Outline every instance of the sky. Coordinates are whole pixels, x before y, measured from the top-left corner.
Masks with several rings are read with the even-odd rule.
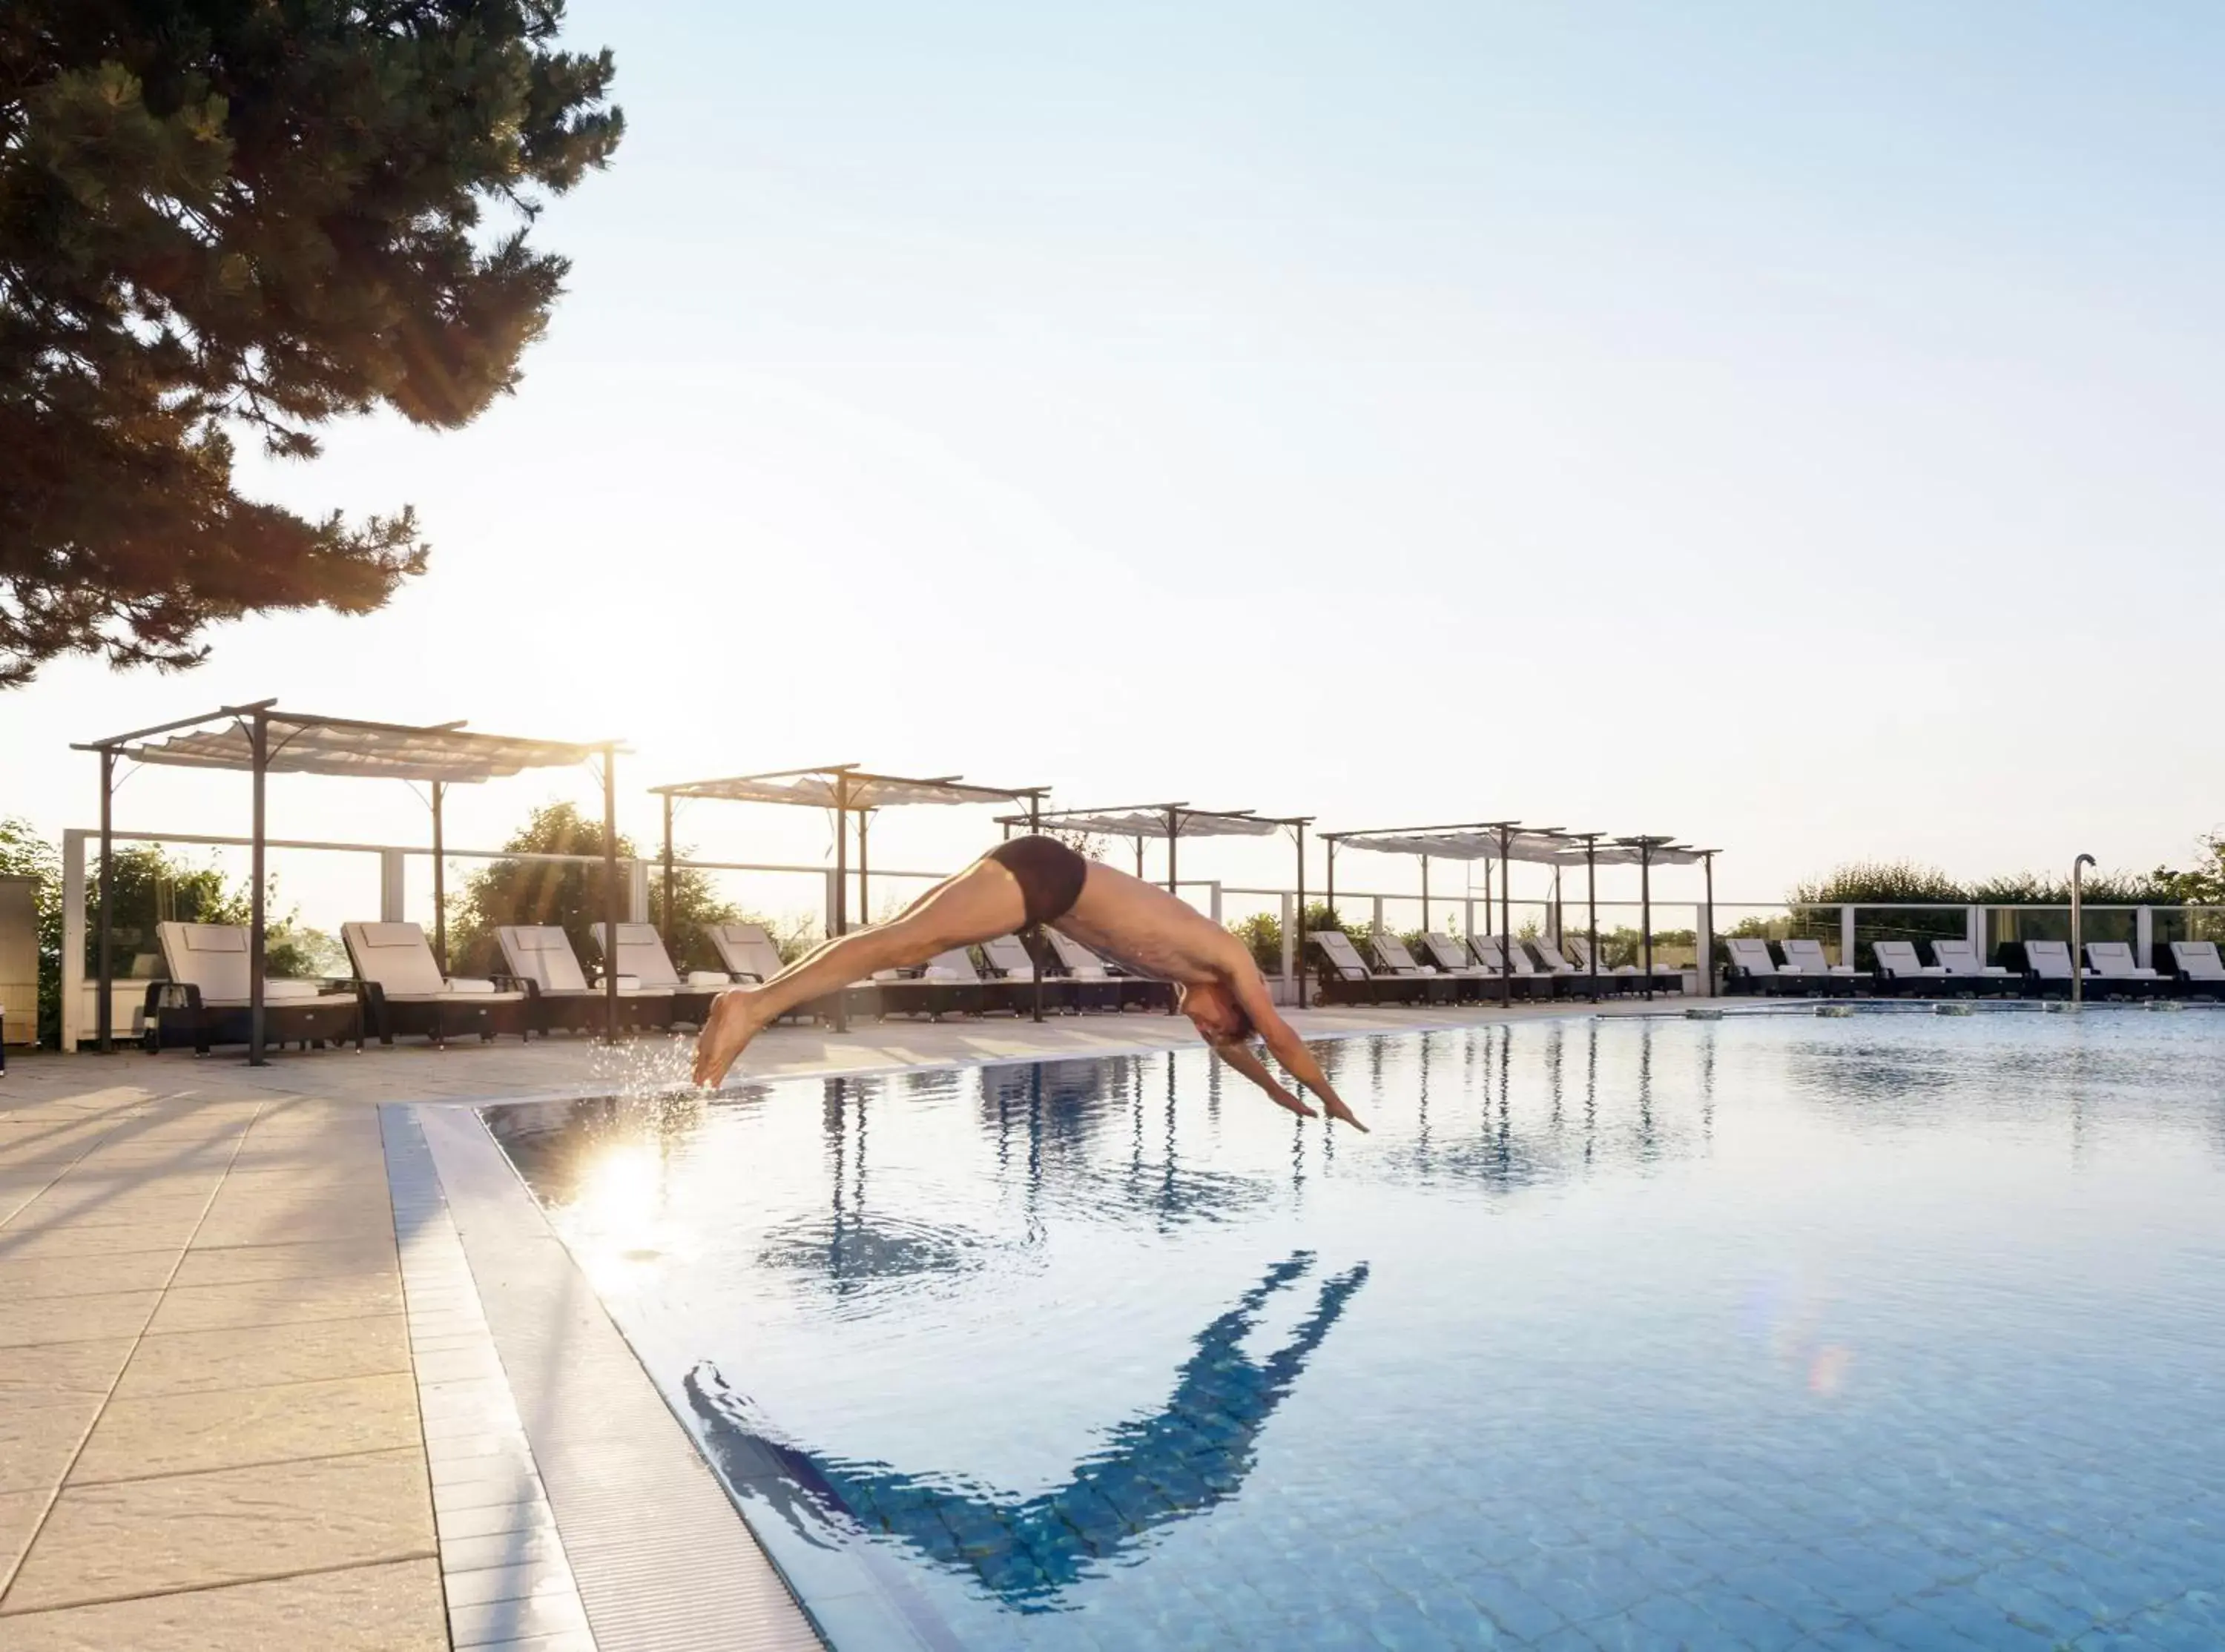
[[[318,461],[245,467],[244,486],[307,511],[419,509],[433,569],[372,618],[279,616],[219,630],[207,665],[181,677],[56,663],[0,716],[1,807],[53,832],[95,823],[94,761],[67,744],[238,699],[561,737],[623,737],[621,826],[653,836],[652,782],[831,762],[1053,788],[1074,806],[1163,799],[1315,816],[1328,829],[1508,817],[1719,845],[1718,896],[1765,902],[1848,859],[1914,858],[1959,874],[2185,863],[2217,824],[2221,496],[2225,14],[2209,5],[1312,4],[573,3],[569,43],[612,47],[629,131],[613,167],[546,212],[534,237],[574,260],[568,289],[517,392],[462,433],[426,434],[381,417],[333,428]],[[398,786],[284,779],[270,794],[274,834],[422,842],[422,805]],[[118,794],[119,825],[170,831],[243,831],[244,778],[146,771]],[[821,861],[827,823],[801,811],[699,806],[681,835],[717,858]],[[928,870],[956,866],[995,833],[980,811],[910,811],[876,826],[876,859]],[[548,798],[593,795],[586,775],[500,782],[453,803],[450,841],[491,845]],[[369,864],[299,854],[276,862],[283,891],[329,926],[377,899]],[[1287,848],[1216,843],[1184,858],[1203,877],[1285,882]],[[1339,881],[1410,889],[1412,864],[1373,856]]]

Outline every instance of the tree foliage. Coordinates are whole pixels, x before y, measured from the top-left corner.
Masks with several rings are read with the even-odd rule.
[[[1797,884],[1787,897],[1792,906],[1899,903],[2005,906],[2068,904],[2070,890],[2068,876],[2031,872],[1995,876],[1967,883],[1937,868],[1907,861],[1848,863],[1822,878]],[[2206,858],[2193,873],[2159,867],[2147,873],[2116,870],[2090,872],[2082,879],[2082,899],[2094,904],[2153,905],[2214,902],[2225,896],[2225,835],[2202,839]]]
[[[314,522],[233,490],[234,434],[246,434],[277,457],[312,458],[323,421],[386,406],[425,427],[461,426],[517,383],[519,353],[543,331],[567,263],[529,245],[526,227],[542,199],[606,162],[621,134],[621,115],[605,103],[612,60],[554,50],[564,0],[11,0],[0,9],[0,686],[19,684],[59,654],[101,653],[115,664],[191,665],[209,624],[258,611],[316,606],[368,612],[425,565],[426,548],[408,508],[352,524],[335,513]],[[483,214],[499,203],[525,221],[497,233]]]
[[[447,915],[449,964],[453,974],[485,976],[504,969],[495,930],[504,925],[555,925],[563,927],[582,964],[599,959],[591,928],[605,919],[607,908],[604,868],[598,858],[594,863],[496,860],[470,877],[460,893],[451,898]],[[707,873],[679,867],[673,879],[672,959],[680,969],[717,967],[716,953],[704,931],[710,924],[756,921],[719,899]],[[516,853],[602,856],[605,839],[602,821],[588,819],[571,802],[557,802],[539,808],[502,847]],[[664,895],[661,871],[652,866],[650,882],[650,920],[662,927]],[[635,857],[635,845],[621,832],[615,845],[621,861]]]
[[[159,845],[135,844],[117,847],[111,882],[111,962],[118,978],[132,976],[137,957],[157,953],[156,922],[170,921],[246,925],[250,916],[250,889],[228,883],[220,869],[174,858]],[[39,1041],[49,1048],[59,1045],[63,921],[60,855],[27,820],[0,818],[0,874],[35,879],[39,936]],[[300,924],[298,911],[277,912],[276,878],[266,892],[266,967],[269,977],[314,977],[347,974],[344,952],[335,938]],[[85,971],[89,980],[98,973],[98,926],[96,900],[98,860],[88,868]]]

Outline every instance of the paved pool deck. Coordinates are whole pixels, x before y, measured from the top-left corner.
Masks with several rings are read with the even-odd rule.
[[[14,1652],[320,1647],[320,1652],[405,1652],[459,1646],[529,1652],[613,1652],[622,1647],[818,1643],[517,1186],[491,1170],[471,1104],[594,1093],[681,1079],[688,1041],[656,1037],[609,1049],[583,1039],[281,1054],[259,1070],[232,1055],[16,1056],[0,1081],[0,1643]],[[1187,1021],[1137,1015],[769,1030],[737,1071],[754,1079],[1119,1054],[1195,1045]],[[1674,999],[1648,1003],[1290,1012],[1309,1039],[1566,1015],[1680,1013]],[[728,1596],[675,1616],[669,1544],[643,1530],[643,1499],[700,1541],[727,1548]]]

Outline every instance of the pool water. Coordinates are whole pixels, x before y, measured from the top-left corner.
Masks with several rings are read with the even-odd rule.
[[[1323,1062],[1372,1136],[1294,1121],[1199,1053],[778,1084],[715,1101],[600,1101],[489,1110],[493,1127],[651,1375],[836,1648],[1643,1647],[2219,1648],[2225,1624],[2225,1016],[2107,1010],[2085,1014],[1557,1021],[1322,1044]]]

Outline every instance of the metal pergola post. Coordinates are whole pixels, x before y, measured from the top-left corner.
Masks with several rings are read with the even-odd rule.
[[[1502,999],[1509,1007],[1512,1004],[1514,970],[1512,964],[1511,926],[1511,878],[1509,873],[1512,823],[1499,823],[1496,828],[1499,846],[1499,899],[1500,915],[1499,934],[1502,964]]]
[[[618,932],[626,906],[618,883],[616,820],[615,745],[602,746],[605,818],[605,922],[609,945],[605,959],[605,1041],[615,1045],[618,1036]]]
[[[1645,997],[1650,1002],[1653,995],[1652,964],[1653,953],[1650,906],[1650,870],[1652,846],[1649,842],[1640,845],[1641,893],[1641,917],[1643,965],[1645,975]]]
[[[432,827],[432,873],[434,925],[434,953],[436,962],[444,977],[448,972],[448,957],[446,947],[444,841],[443,809],[445,782],[436,780],[430,782]]]
[[[1597,834],[1587,834],[1585,841],[1587,875],[1587,906],[1588,956],[1590,1000],[1596,1004],[1600,1000],[1598,963],[1599,945],[1596,906],[1596,858]]]
[[[112,989],[113,970],[112,941],[112,802],[115,752],[111,747],[100,750],[101,778],[100,832],[101,858],[98,887],[99,932],[98,951],[98,1000],[96,1022],[98,1048],[104,1054],[112,1051]]]
[[[1715,851],[1707,851],[1702,853],[1705,894],[1704,920],[1702,926],[1700,961],[1706,983],[1706,997],[1716,997],[1715,962],[1713,956],[1713,919],[1712,863]]]
[[[872,925],[869,888],[869,835],[870,807],[856,810],[859,852],[859,914],[861,927]]]
[[[1043,944],[1041,934],[1041,925],[1030,925],[1034,944],[1029,949],[1031,971],[1031,1020],[1039,1025],[1043,1020],[1043,991],[1041,953]],[[1039,831],[1041,816],[1041,800],[1039,794],[1030,794],[1028,800],[1030,833],[1034,834]]]
[[[1297,819],[1294,823],[1296,847],[1296,883],[1295,922],[1297,933],[1293,939],[1292,956],[1295,976],[1296,1008],[1304,1009],[1307,1003],[1305,958],[1303,949],[1306,924],[1305,881],[1305,819]]]
[[[1179,808],[1170,807],[1166,809],[1168,858],[1167,883],[1168,892],[1178,897],[1177,850],[1179,832]]]
[[[1421,898],[1423,921],[1422,928],[1425,934],[1430,929],[1429,857],[1425,854],[1420,857]]]
[[[847,902],[847,847],[849,799],[848,770],[836,770],[833,789],[835,796],[835,843],[836,850],[835,909],[833,920],[834,939],[846,934],[848,928]],[[847,1033],[847,985],[838,988],[834,994],[834,1031]]]
[[[257,707],[249,730],[252,758],[252,831],[250,958],[250,1067],[266,1066],[264,975],[267,958],[265,883],[266,784],[269,758],[267,712],[265,707]]]
[[[661,935],[669,957],[673,943],[675,890],[675,880],[674,832],[675,799],[669,794],[662,796],[662,898]]]

